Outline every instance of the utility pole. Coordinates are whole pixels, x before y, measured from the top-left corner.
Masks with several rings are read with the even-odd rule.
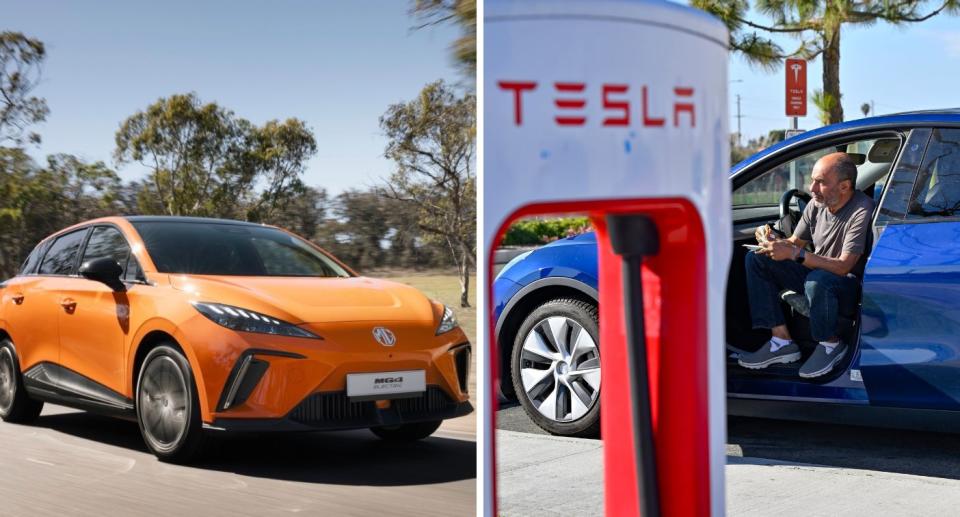
[[[740,103],[741,99],[740,94],[736,94],[737,104],[737,146],[742,148],[741,118]],[[745,82],[741,79],[734,79],[730,80],[730,84],[736,83],[740,83]]]
[[[738,147],[742,147],[741,126],[741,113],[740,109],[741,103],[741,99],[740,94],[737,94],[737,125]]]

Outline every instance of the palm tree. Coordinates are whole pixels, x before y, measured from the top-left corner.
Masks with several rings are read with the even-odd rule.
[[[751,9],[750,0],[691,0],[691,4],[720,18],[730,31],[730,48],[742,53],[748,61],[770,71],[778,69],[784,57],[796,57],[809,60],[822,55],[823,81],[820,97],[829,108],[827,115],[829,123],[843,122],[840,83],[840,39],[842,26],[866,26],[882,21],[897,25],[924,21],[941,13],[960,14],[960,0],[755,0],[753,7],[756,12],[769,18],[769,23],[748,19]],[[800,42],[793,52],[786,52],[771,39],[760,35],[757,31],[792,36]]]

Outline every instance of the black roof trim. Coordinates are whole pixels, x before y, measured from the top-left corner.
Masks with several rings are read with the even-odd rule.
[[[225,219],[198,217],[176,216],[125,216],[124,218],[131,223],[144,222],[167,222],[190,223],[225,224],[262,227],[262,224],[243,221]]]

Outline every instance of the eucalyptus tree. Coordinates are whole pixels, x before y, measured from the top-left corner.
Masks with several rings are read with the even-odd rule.
[[[476,125],[476,100],[472,94],[458,95],[442,81],[437,81],[424,87],[416,99],[390,106],[379,122],[388,140],[384,155],[395,163],[395,170],[382,189],[385,196],[407,204],[416,209],[418,225],[425,238],[441,242],[446,245],[458,270],[461,286],[461,307],[469,307],[469,274],[476,266],[476,176],[474,168]]]

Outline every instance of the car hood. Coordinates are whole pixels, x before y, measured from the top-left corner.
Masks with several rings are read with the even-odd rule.
[[[432,325],[436,317],[434,306],[421,292],[412,287],[392,281],[363,277],[335,278],[214,276],[202,275],[170,275],[170,282],[174,289],[189,293],[192,300],[227,304],[262,312],[295,324],[358,321],[395,321],[418,322]]]

